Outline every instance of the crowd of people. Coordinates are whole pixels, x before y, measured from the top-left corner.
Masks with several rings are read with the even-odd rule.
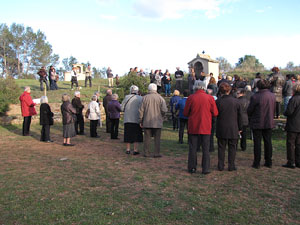
[[[181,92],[184,73],[178,67],[175,74],[176,84],[176,89],[170,99],[169,106],[172,117],[173,130],[178,132],[178,143],[183,145],[185,128],[187,128],[189,149],[188,160],[188,170],[191,174],[197,171],[197,152],[202,151],[202,174],[210,174],[210,152],[214,152],[214,135],[217,139],[218,159],[218,170],[223,171],[225,167],[225,153],[228,145],[228,170],[233,171],[237,169],[235,160],[239,141],[242,152],[247,149],[247,136],[254,140],[254,157],[252,167],[259,170],[261,163],[261,141],[264,141],[264,167],[272,168],[272,130],[275,126],[275,119],[280,117],[280,111],[282,100],[284,100],[284,115],[287,119],[286,125],[287,137],[286,145],[287,153],[287,163],[282,166],[289,168],[300,168],[300,86],[299,77],[292,74],[287,75],[285,80],[278,68],[274,67],[271,73],[265,80],[259,72],[251,83],[235,75],[233,79],[229,76],[223,75],[217,81],[212,74],[207,74],[202,73],[197,77],[192,69],[188,77],[189,89]],[[107,90],[103,101],[106,117],[106,132],[110,133],[111,139],[119,139],[118,134],[120,118],[120,113],[124,112],[124,143],[126,143],[126,154],[139,155],[138,144],[144,142],[143,153],[145,157],[161,157],[160,150],[161,134],[164,118],[168,110],[165,99],[160,95],[158,82],[155,77],[160,76],[160,70],[150,73],[150,82],[147,95],[141,96],[138,87],[133,84],[130,88],[130,94],[126,95],[121,104],[118,100],[118,95],[112,93],[111,89]],[[73,100],[66,93],[62,97],[61,114],[62,114],[64,146],[73,146],[70,139],[76,135],[84,135],[84,126],[83,105],[80,99],[80,91],[75,91]],[[86,111],[85,117],[90,120],[90,137],[95,138],[100,137],[97,133],[97,127],[102,125],[100,108],[101,104],[99,99],[100,93],[95,92]],[[52,142],[50,135],[50,127],[53,123],[53,114],[49,106],[47,96],[42,96],[40,108],[41,141]],[[20,97],[22,113],[24,118],[23,127],[23,136],[29,135],[31,116],[36,115],[35,105],[30,96],[30,87],[25,87],[25,91]],[[150,151],[151,137],[154,137],[154,152]],[[170,95],[170,87],[165,86],[166,96]],[[169,76],[168,71],[162,77]],[[136,73],[136,68],[130,72]],[[133,143],[133,150],[130,149]]]

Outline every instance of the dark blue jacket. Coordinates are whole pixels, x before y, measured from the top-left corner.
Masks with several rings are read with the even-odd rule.
[[[183,115],[183,111],[186,103],[187,97],[182,97],[184,98],[180,99],[178,103],[176,104],[175,109],[178,110],[179,110],[179,118],[184,119],[188,119],[188,117],[186,117]]]
[[[181,98],[180,96],[176,96],[174,95],[170,100],[170,112],[173,113],[175,112],[173,107],[175,107],[175,106],[179,101]]]

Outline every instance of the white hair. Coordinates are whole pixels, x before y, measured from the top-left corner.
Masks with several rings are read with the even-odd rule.
[[[205,91],[206,90],[206,86],[205,82],[204,82],[200,80],[196,80],[194,84],[193,88],[195,91],[200,90],[204,90]]]
[[[79,91],[75,91],[74,94],[74,96],[76,96],[80,95],[80,92]]]
[[[246,91],[251,91],[251,86],[250,85],[246,85],[245,88]]]
[[[113,90],[109,89],[105,92],[109,95],[112,95],[112,91]]]
[[[48,103],[48,99],[47,96],[42,96],[40,99],[41,104],[44,103]]]
[[[138,86],[134,85],[133,84],[130,88],[130,93],[135,94],[137,94],[139,90]]]
[[[119,96],[117,95],[119,94],[112,94],[112,100],[117,100]]]
[[[24,89],[24,91],[28,92],[26,91],[30,90],[30,87],[29,86],[25,86]]]
[[[93,101],[97,101],[97,95],[93,95],[91,100]]]
[[[153,83],[151,83],[150,85],[149,83],[148,90],[149,91],[157,91],[157,85]]]

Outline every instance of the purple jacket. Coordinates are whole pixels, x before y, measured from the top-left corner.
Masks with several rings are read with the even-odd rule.
[[[119,119],[120,117],[121,107],[120,103],[116,100],[111,100],[108,104],[108,108],[109,118],[112,119]]]
[[[262,89],[257,92],[251,97],[249,106],[247,110],[248,115],[250,124],[250,128],[255,129],[271,129],[275,127],[274,118],[275,106],[276,98],[275,100],[275,95],[267,89]]]

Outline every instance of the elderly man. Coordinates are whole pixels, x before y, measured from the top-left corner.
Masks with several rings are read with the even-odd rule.
[[[263,138],[264,142],[265,162],[264,166],[271,168],[272,166],[272,143],[271,139],[272,133],[272,129],[275,127],[274,118],[276,99],[275,95],[270,91],[270,82],[266,80],[262,79],[257,82],[257,86],[259,91],[254,94],[251,98],[249,106],[247,110],[248,115],[250,124],[250,128],[253,130],[254,146],[254,161],[252,167],[256,169],[260,169],[261,153],[261,139]]]
[[[75,90],[74,97],[72,100],[72,106],[76,109],[76,113],[75,130],[77,135],[84,135],[84,120],[83,116],[82,111],[84,107],[82,103],[81,104],[80,96],[80,92]],[[79,126],[79,130],[78,132],[78,128]]]
[[[180,91],[181,94],[183,91],[183,80],[184,74],[182,70],[181,71],[179,67],[176,67],[175,78],[176,80],[175,89]]]
[[[24,117],[23,126],[23,136],[30,136],[29,132],[30,130],[31,118],[32,116],[37,114],[35,109],[34,106],[36,105],[32,100],[31,96],[30,95],[31,90],[30,87],[26,86],[23,93],[19,98],[21,105],[22,116]]]
[[[161,130],[163,126],[163,118],[166,112],[168,111],[165,100],[157,93],[157,85],[152,83],[148,87],[148,91],[149,91],[147,95],[143,97],[143,101],[139,110],[139,119],[140,125],[144,130],[144,155],[145,157],[149,156],[150,139],[153,135],[154,137],[155,146],[154,151],[154,157],[161,157],[160,152],[160,146]]]
[[[195,174],[197,165],[197,148],[201,142],[203,152],[202,159],[202,173],[206,174],[210,173],[210,157],[209,152],[210,144],[210,140],[212,121],[212,117],[216,117],[218,114],[218,112],[214,98],[212,96],[205,93],[206,86],[204,82],[199,80],[194,83],[194,89],[195,93],[189,96],[186,102],[183,114],[186,117],[188,117],[188,126],[189,144],[188,171]]]
[[[103,99],[103,106],[105,110],[106,118],[106,133],[111,133],[111,122],[109,116],[108,108],[108,104],[112,99],[112,91],[113,90],[109,89],[105,92],[107,93],[106,95]]]

